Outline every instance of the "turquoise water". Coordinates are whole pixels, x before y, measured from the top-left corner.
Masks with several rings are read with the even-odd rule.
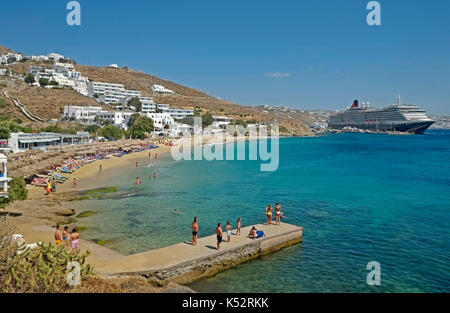
[[[176,162],[167,157],[156,164],[147,159],[140,160],[140,167],[136,169],[133,164],[118,171],[106,171],[94,179],[99,184],[119,187],[120,191],[109,199],[83,201],[77,204],[84,209],[95,210],[101,213],[79,223],[91,227],[82,235],[91,239],[111,239],[107,246],[128,255],[191,239],[189,227],[194,216],[199,216],[200,236],[211,235],[217,222],[235,221],[238,216],[242,216],[244,226],[264,221],[264,209],[267,203],[279,202],[288,218],[286,222],[304,226],[304,237],[302,243],[262,257],[191,285],[192,289],[204,292],[450,292],[450,131],[428,131],[425,135],[409,136],[395,136],[372,134],[343,134],[312,138],[292,138],[280,140],[280,166],[276,172],[261,172],[257,161],[192,161]],[[366,264],[371,261],[378,261],[381,265],[381,286],[368,286]],[[144,182],[140,187],[133,184],[137,175]],[[156,180],[147,179],[155,171],[159,174]],[[172,214],[174,209],[181,211],[183,215]]]

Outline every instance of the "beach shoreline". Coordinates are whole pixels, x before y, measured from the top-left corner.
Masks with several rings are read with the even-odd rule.
[[[93,178],[99,174],[99,166],[102,165],[102,172],[114,171],[119,168],[128,167],[134,167],[137,160],[154,160],[155,154],[158,153],[158,158],[167,156],[171,152],[172,146],[161,144],[156,148],[128,154],[121,157],[112,157],[107,159],[99,160],[86,164],[82,166],[72,173],[64,173],[63,175],[68,178],[65,182],[58,184],[56,193],[47,196],[43,187],[33,186],[27,187],[28,191],[28,196],[26,200],[15,202],[6,207],[2,214],[11,214],[17,227],[18,233],[22,234],[27,244],[38,242],[54,242],[53,233],[56,224],[64,224],[70,226],[78,226],[76,222],[70,224],[70,220],[79,212],[69,207],[68,201],[73,200],[80,192],[84,192],[98,188],[105,187],[98,184]],[[94,266],[103,264],[103,261],[112,257],[125,256],[119,252],[99,245],[92,241],[81,239],[80,244],[83,250],[89,250],[92,254],[88,257],[88,261]],[[221,144],[221,139],[214,136],[203,136],[201,141],[196,144],[203,146],[211,144]],[[248,140],[246,137],[233,137],[236,142]],[[176,142],[181,145],[186,140],[192,140],[186,138]],[[73,179],[77,178],[77,187],[73,188]],[[195,144],[191,142],[193,148]],[[150,151],[151,158],[148,157]]]

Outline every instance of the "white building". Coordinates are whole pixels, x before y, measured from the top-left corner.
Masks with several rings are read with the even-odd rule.
[[[155,92],[161,93],[165,93],[174,94],[175,92],[169,89],[168,89],[161,85],[154,84],[152,87],[152,90]]]
[[[97,101],[107,103],[105,104],[116,103],[121,102],[122,99],[129,97],[141,97],[141,91],[130,90],[126,90],[123,84],[119,84],[99,82],[92,82],[92,81],[88,83],[88,96],[93,97],[97,96]]]
[[[98,114],[102,112],[102,108],[100,107],[86,106],[65,106],[64,109],[63,119],[66,120],[73,121],[77,121],[81,123],[88,124],[93,124],[95,123],[95,119]]]
[[[47,55],[48,59],[57,62],[61,59],[65,59],[65,57],[63,55],[55,53],[50,53],[48,54]]]
[[[40,55],[36,56],[32,55],[30,58],[32,59],[30,60],[39,61],[48,61],[49,59],[49,57],[44,55]]]
[[[224,116],[212,116],[213,120],[213,124],[220,126],[222,125],[226,125],[230,124],[233,120],[234,119]]]
[[[104,121],[108,121],[113,125],[122,129],[127,130],[128,128],[128,124],[132,115],[137,113],[133,112],[112,112],[102,111],[97,113],[98,119]]]
[[[154,112],[156,109],[156,105],[152,97],[139,97],[139,99],[141,103],[141,112],[145,113],[150,112]]]
[[[155,113],[150,112],[146,113],[142,113],[139,115],[144,116],[150,118],[153,120],[154,126],[156,130],[163,130],[165,125],[169,125],[169,126],[174,124],[174,119],[169,115],[171,114],[163,113]]]
[[[11,133],[8,142],[8,148],[14,153],[25,151],[31,149],[36,149],[45,150],[49,146],[55,146],[88,143],[90,142],[90,138],[89,133],[83,132],[79,132],[75,135],[69,134],[58,134],[46,132],[40,133],[21,133]]]
[[[11,178],[8,178],[7,173],[7,158],[4,154],[0,153],[0,198],[3,197],[8,197],[8,182],[11,181]]]

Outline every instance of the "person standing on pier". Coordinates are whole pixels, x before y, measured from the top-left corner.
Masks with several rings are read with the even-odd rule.
[[[276,203],[275,209],[276,213],[276,225],[281,225],[281,205],[280,207],[279,203]]]
[[[194,217],[194,220],[191,226],[192,232],[192,243],[195,247],[197,244],[198,226],[198,217]]]
[[[242,227],[241,223],[242,219],[240,216],[237,220],[237,226],[236,235],[240,235],[241,233],[241,225]]]
[[[226,226],[227,242],[229,243],[231,239],[231,229],[233,228],[232,224],[231,226],[229,221],[227,221]]]
[[[221,229],[222,224],[220,223],[218,223],[218,225],[216,229],[217,241],[217,250],[220,251],[220,245],[222,241],[223,234],[222,227]]]
[[[267,209],[266,207],[267,223],[269,225],[271,225],[272,217],[272,209],[271,204],[268,204]]]

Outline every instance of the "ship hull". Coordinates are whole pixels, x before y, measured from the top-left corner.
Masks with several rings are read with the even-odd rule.
[[[408,132],[416,134],[423,134],[435,121],[423,121],[421,122],[417,122],[379,123],[329,123],[329,128],[334,129],[341,129],[345,127],[349,127],[367,130],[378,131],[387,131]]]

